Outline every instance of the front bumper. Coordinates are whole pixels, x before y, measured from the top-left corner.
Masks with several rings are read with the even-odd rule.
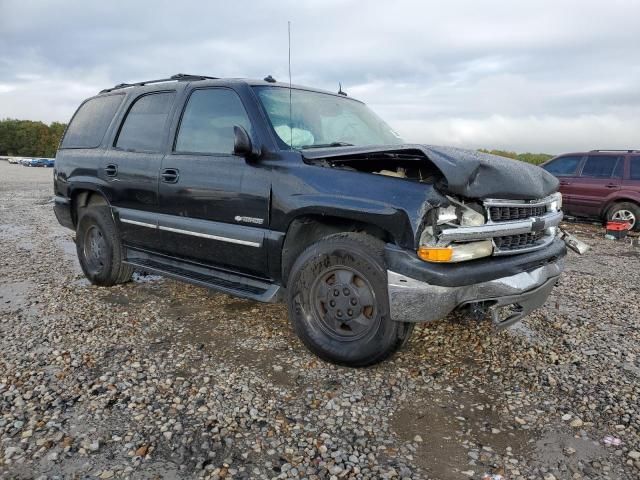
[[[543,265],[538,264],[535,268],[510,275],[469,284],[441,285],[426,282],[392,270],[388,270],[388,290],[391,318],[398,321],[413,322],[424,322],[442,318],[457,308],[470,304],[480,304],[484,308],[489,308],[495,323],[502,327],[513,324],[544,304],[564,268],[564,251],[560,255],[551,256]],[[467,268],[473,270],[473,266],[468,264]]]

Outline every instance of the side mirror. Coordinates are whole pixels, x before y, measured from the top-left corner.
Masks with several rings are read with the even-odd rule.
[[[244,127],[237,125],[233,127],[234,131],[234,145],[233,154],[247,158],[257,158],[260,154],[260,150],[254,146],[248,133]]]

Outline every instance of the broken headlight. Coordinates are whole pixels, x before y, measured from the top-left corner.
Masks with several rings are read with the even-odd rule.
[[[560,211],[562,208],[562,195],[560,192],[556,192],[550,197],[552,197],[552,201],[548,204],[548,210],[553,212]]]
[[[435,225],[425,226],[420,239],[420,243],[417,253],[419,258],[428,262],[451,263],[460,262],[490,256],[493,252],[493,242],[489,240],[461,243],[444,244],[439,241],[437,235],[440,229],[449,227],[454,228],[479,226],[485,224],[485,218],[479,205],[477,210],[448,196],[449,206],[438,208],[433,215]]]

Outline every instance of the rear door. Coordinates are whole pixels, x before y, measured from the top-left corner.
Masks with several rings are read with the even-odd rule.
[[[123,240],[127,245],[145,248],[156,248],[158,242],[156,231],[158,204],[158,184],[159,172],[168,140],[168,123],[171,111],[176,95],[176,91],[161,91],[142,94],[133,100],[116,135],[113,148],[108,150],[103,160],[101,176],[109,186],[112,206],[115,207]]]
[[[205,264],[262,276],[267,272],[267,257],[264,242],[269,223],[270,171],[258,162],[252,163],[233,154],[234,137],[233,126],[243,126],[251,135],[252,125],[246,110],[239,96],[232,88],[223,87],[195,88],[189,95],[180,119],[172,150],[163,160],[159,186],[160,200],[159,233],[165,253]]]
[[[563,208],[565,212],[572,214],[573,199],[574,191],[574,182],[577,176],[577,173],[583,159],[583,155],[566,155],[554,159],[545,164],[543,168],[558,178],[560,183],[560,191],[563,197]]]
[[[620,190],[624,171],[624,155],[594,153],[587,156],[582,166],[580,175],[573,180],[573,203],[572,208],[577,215],[590,216],[600,216],[603,207],[607,202],[609,198],[614,197],[618,190]]]

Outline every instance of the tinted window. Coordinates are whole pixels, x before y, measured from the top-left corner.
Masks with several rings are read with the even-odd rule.
[[[175,147],[175,151],[201,153],[218,153],[229,154],[233,152],[234,140],[233,126],[238,125],[244,127],[248,132],[252,129],[245,110],[237,94],[231,90],[221,88],[219,89],[210,89],[196,90],[191,94],[183,115]]]
[[[625,165],[624,157],[621,156],[617,158],[616,164],[612,176],[614,178],[622,178],[624,174],[624,163]]]
[[[82,104],[74,116],[66,131],[61,147],[64,148],[94,148],[100,145],[108,127],[123,98],[123,95],[111,95],[91,99]]]
[[[640,156],[634,156],[630,158],[630,179],[635,180],[640,180]]]
[[[162,92],[142,96],[136,100],[130,109],[121,128],[115,147],[128,150],[159,152],[164,142],[165,126],[173,100],[176,92]]]
[[[611,178],[619,158],[619,156],[611,155],[592,155],[587,157],[587,159],[583,167],[581,175],[583,177]]]
[[[558,158],[543,166],[543,168],[554,175],[559,176],[569,176],[575,174],[578,165],[582,157],[580,156],[569,156]]]

